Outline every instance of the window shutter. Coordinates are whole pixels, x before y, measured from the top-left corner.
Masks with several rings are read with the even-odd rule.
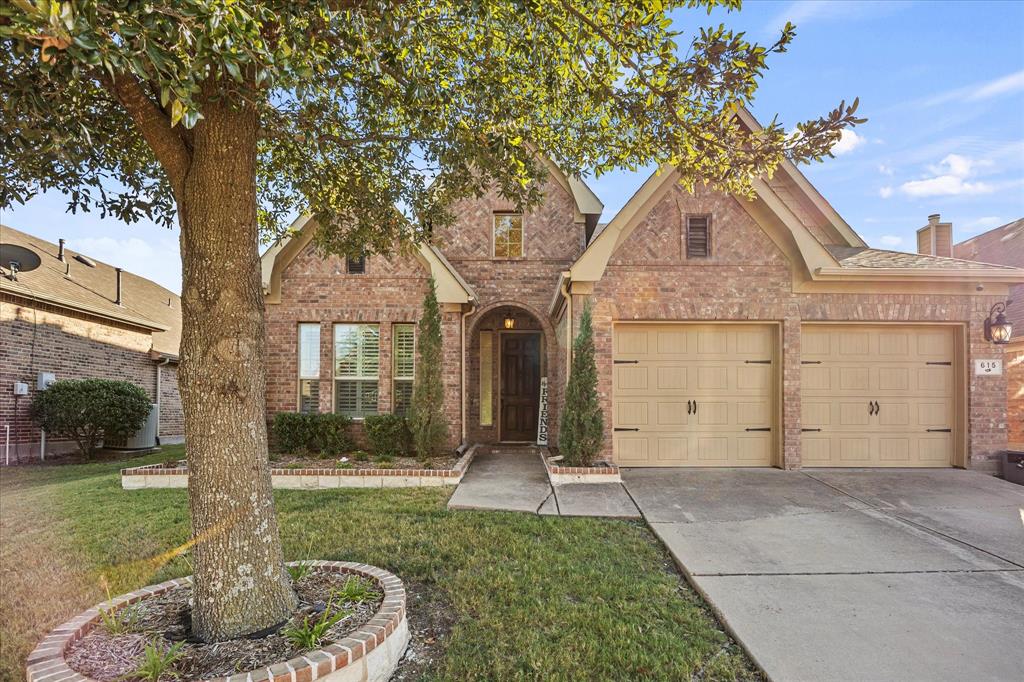
[[[709,218],[705,216],[693,216],[687,218],[686,247],[686,258],[704,258],[709,257],[710,253],[709,238]]]

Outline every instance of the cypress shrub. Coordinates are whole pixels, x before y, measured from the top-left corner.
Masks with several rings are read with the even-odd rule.
[[[367,439],[374,454],[391,457],[408,455],[412,448],[412,435],[406,419],[400,415],[388,414],[380,414],[366,417],[364,423]]]
[[[423,305],[423,315],[419,323],[417,341],[417,356],[409,421],[416,453],[421,460],[426,460],[440,453],[448,439],[447,424],[443,415],[444,388],[442,378],[442,350],[441,317],[433,278],[431,277]]]
[[[560,427],[559,450],[568,466],[590,466],[600,450],[603,439],[603,417],[597,395],[597,375],[590,306],[588,302],[584,307],[577,336],[574,341],[572,363]]]

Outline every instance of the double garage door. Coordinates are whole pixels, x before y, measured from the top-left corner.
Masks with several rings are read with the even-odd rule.
[[[615,460],[623,466],[769,466],[775,463],[779,410],[777,326],[757,324],[625,323],[615,325],[613,337],[613,419]],[[801,343],[802,462],[804,466],[854,467],[907,466],[949,466],[953,458],[955,334],[951,327],[839,325],[804,325]]]

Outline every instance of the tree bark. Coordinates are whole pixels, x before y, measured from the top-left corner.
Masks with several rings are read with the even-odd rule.
[[[283,622],[297,605],[284,564],[271,488],[265,415],[265,336],[259,261],[255,178],[258,116],[249,106],[231,106],[224,97],[205,103],[204,117],[194,129],[192,153],[179,200],[183,286],[182,297],[183,326],[180,375],[189,470],[189,503],[194,541],[193,634],[206,641],[218,641],[250,634]]]

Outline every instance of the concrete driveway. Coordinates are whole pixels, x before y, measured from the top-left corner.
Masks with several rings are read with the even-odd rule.
[[[1024,488],[981,474],[958,470],[807,470],[792,473],[773,469],[623,469],[624,484],[651,526],[732,632],[773,680],[1024,680]]]

